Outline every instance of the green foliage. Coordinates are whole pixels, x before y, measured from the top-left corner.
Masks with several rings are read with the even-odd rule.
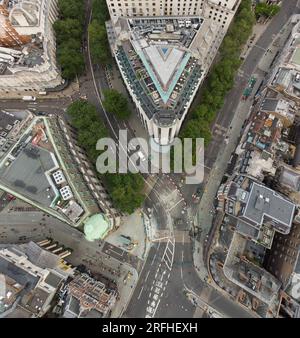
[[[67,112],[71,119],[71,123],[78,131],[78,141],[80,145],[85,149],[89,157],[94,164],[97,158],[101,152],[96,150],[96,144],[98,139],[109,136],[108,135],[107,129],[99,118],[99,114],[94,106],[86,101],[82,100],[79,100],[74,102],[68,107]]]
[[[128,107],[128,103],[126,98],[124,95],[113,89],[109,89],[104,91],[104,98],[103,104],[106,110],[114,114],[118,119],[123,120],[129,118],[129,117],[131,113]]]
[[[110,49],[105,26],[105,21],[109,20],[109,14],[107,6],[105,0],[93,0],[92,11],[93,9],[93,19],[88,28],[89,32],[89,43],[91,55],[94,62],[99,63],[105,65],[110,64],[112,60]]]
[[[276,15],[280,10],[280,6],[279,6],[275,4],[258,3],[255,8],[255,12],[256,18],[263,17],[267,18],[268,17],[272,17]]]
[[[54,30],[56,34],[57,46],[57,58],[62,70],[62,76],[66,79],[71,80],[82,73],[84,69],[84,60],[81,49],[81,42],[83,33],[84,15],[84,0],[59,0],[58,5],[60,12],[60,20],[56,20],[53,25]]]
[[[98,21],[94,19],[88,27],[89,33],[90,50],[93,61],[102,64],[106,64],[110,63],[111,59],[111,55],[105,26],[100,24]]]
[[[234,83],[234,77],[241,63],[240,56],[241,50],[251,34],[255,19],[253,11],[251,9],[251,0],[242,0],[236,16],[225,37],[219,51],[219,61],[213,67],[206,81],[206,85],[203,91],[200,105],[191,113],[191,118],[182,129],[180,135],[181,138],[204,138],[204,143],[206,147],[211,140],[210,124],[214,121],[217,112],[223,105],[225,96],[232,87]],[[193,159],[197,158],[193,152]]]
[[[108,188],[114,205],[120,210],[129,214],[133,213],[136,208],[140,207],[145,197],[142,193],[144,186],[143,177],[139,174],[133,174],[130,173],[126,174],[106,174],[105,179]]]
[[[66,18],[70,18],[79,20],[82,25],[84,21],[84,2],[81,0],[58,0],[58,6],[61,17]]]
[[[101,120],[99,114],[94,106],[86,101],[82,100],[79,100],[72,103],[67,110],[72,126],[77,129],[78,135],[78,144],[83,147],[92,163],[96,166],[96,161],[101,152],[102,151],[96,150],[97,141],[102,138],[110,136],[107,129]],[[141,174],[130,174],[106,174],[101,177],[106,185],[108,191],[116,208],[118,208],[121,212],[132,213],[136,208],[140,207],[145,197],[142,192],[144,187],[144,183]]]
[[[85,67],[83,55],[77,52],[79,51],[75,49],[66,48],[68,47],[64,46],[63,47],[58,49],[57,53],[57,57],[58,61],[62,68],[62,74],[63,78],[68,79],[73,79],[78,74],[82,73]]]
[[[81,38],[83,33],[83,29],[79,21],[80,20],[68,18],[67,19],[59,20],[55,21],[53,25],[54,30],[56,34],[56,37],[58,45],[60,45],[68,41],[69,39],[78,40],[80,41]]]
[[[105,22],[105,21],[109,20],[109,12],[106,4],[106,0],[93,0],[92,8],[93,12],[93,19],[97,20],[99,22],[97,23],[104,24]]]

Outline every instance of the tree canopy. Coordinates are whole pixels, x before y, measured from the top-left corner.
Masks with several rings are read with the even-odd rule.
[[[274,4],[258,3],[255,8],[255,14],[257,18],[261,17],[265,17],[266,18],[275,16],[280,10],[280,6]]]
[[[53,27],[56,35],[57,47],[57,60],[61,67],[63,78],[71,80],[82,73],[84,69],[84,59],[81,48],[83,31],[84,17],[84,0],[58,0],[58,6],[60,13],[60,19],[54,22]]]
[[[61,17],[66,18],[70,18],[79,20],[82,25],[84,21],[84,2],[81,0],[58,0],[58,6],[60,13]]]
[[[114,114],[118,119],[122,120],[127,119],[130,115],[131,113],[128,107],[128,102],[125,96],[117,91],[118,90],[110,89],[104,91],[104,99],[103,104],[106,110]]]
[[[109,12],[105,0],[93,0],[92,11],[93,19],[88,28],[89,32],[89,36],[90,50],[92,58],[95,63],[99,63],[103,65],[111,64],[112,58],[106,30],[105,21],[109,20]]]
[[[77,140],[79,145],[85,150],[92,164],[96,167],[96,161],[101,152],[102,151],[96,150],[96,145],[98,140],[109,136],[108,131],[101,119],[99,113],[93,105],[84,100],[79,100],[74,102],[68,107],[67,112],[70,118],[70,123],[78,132]],[[136,208],[140,207],[145,197],[143,194],[144,182],[141,174],[117,174],[106,174],[102,175],[98,174],[100,179],[103,181],[113,202],[114,207],[125,213],[132,213]]]
[[[218,62],[212,68],[210,74],[206,80],[203,90],[200,103],[191,114],[190,118],[183,127],[180,133],[180,138],[204,138],[205,147],[209,144],[211,137],[210,127],[216,116],[217,112],[223,105],[225,96],[232,87],[234,83],[234,77],[241,63],[240,56],[241,50],[251,34],[253,26],[255,22],[255,17],[252,8],[251,0],[243,0],[240,5],[236,15],[223,41],[219,51]],[[195,153],[193,157],[195,160]]]
[[[106,174],[105,178],[114,206],[120,210],[129,214],[133,213],[136,208],[140,207],[145,197],[142,192],[144,187],[144,182],[142,176],[139,174],[135,174],[130,173],[126,174]]]
[[[102,64],[108,64],[111,60],[111,55],[105,26],[101,24],[96,20],[94,19],[88,27],[89,33],[90,50],[93,61]]]

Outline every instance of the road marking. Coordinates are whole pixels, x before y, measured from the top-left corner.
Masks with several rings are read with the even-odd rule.
[[[174,209],[177,205],[183,201],[184,201],[184,198],[181,198],[179,201],[170,208],[168,210],[169,212]]]
[[[140,299],[140,297],[144,288],[144,286],[143,286],[140,291],[139,295],[138,295],[137,299]]]
[[[145,280],[146,282],[150,273],[150,270],[149,270],[146,276]]]
[[[266,51],[266,49],[256,44],[253,46],[256,47],[264,51]]]
[[[157,255],[157,251],[156,254],[155,254],[151,263],[151,267],[152,266]]]
[[[160,302],[160,300],[159,300],[155,309],[153,312],[152,318],[153,317],[154,317],[155,314],[157,310],[158,306]]]

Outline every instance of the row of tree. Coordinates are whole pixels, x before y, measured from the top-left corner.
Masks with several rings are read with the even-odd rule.
[[[60,15],[59,19],[54,22],[53,27],[56,34],[57,50],[57,60],[61,67],[63,78],[71,80],[84,71],[84,59],[82,53],[82,41],[84,21],[84,0],[58,0],[58,6]]]
[[[67,110],[72,125],[77,130],[78,134],[77,140],[80,146],[84,148],[89,158],[96,168],[96,161],[101,152],[102,151],[96,150],[97,141],[102,138],[109,136],[108,130],[99,117],[99,114],[93,105],[84,100],[79,100],[72,103]],[[113,205],[122,212],[130,214],[137,208],[140,207],[145,197],[143,193],[144,183],[142,176],[139,174],[133,174],[129,173],[125,174],[108,174],[102,175],[98,174],[100,179],[103,181],[113,202]]]
[[[280,11],[280,6],[275,4],[259,3],[257,5],[256,3],[255,12],[256,18],[259,19],[260,17],[269,18],[273,17],[274,16]]]
[[[114,89],[108,89],[104,91],[104,99],[103,104],[105,109],[109,112],[113,114],[120,120],[125,120],[129,118],[131,114],[131,112],[129,108],[127,98],[121,93]]]
[[[89,29],[89,36],[90,50],[92,58],[95,63],[99,63],[105,65],[111,63],[112,59],[105,25],[105,21],[109,20],[109,14],[107,6],[105,0],[93,0],[92,14],[92,21],[89,26],[88,31]]]
[[[227,33],[219,50],[218,61],[213,67],[205,83],[202,94],[200,104],[191,114],[190,118],[182,129],[180,135],[181,138],[204,138],[205,145],[208,145],[211,139],[211,124],[214,120],[218,111],[223,105],[225,96],[229,90],[233,87],[235,75],[241,63],[240,56],[241,50],[251,34],[253,26],[255,22],[255,17],[252,9],[252,4],[251,0],[243,0],[241,3],[235,18]]]

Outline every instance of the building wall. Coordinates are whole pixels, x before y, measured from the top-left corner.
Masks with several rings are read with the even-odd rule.
[[[207,18],[210,18],[220,23],[220,26],[224,25],[224,27],[228,26],[238,5],[241,0],[188,0],[184,1],[180,0],[107,0],[107,3],[111,17],[128,16],[160,16],[183,15],[202,15]]]
[[[17,91],[41,91],[46,88],[59,86],[63,81],[56,60],[56,41],[54,31],[52,25],[54,23],[58,16],[57,0],[38,0],[40,6],[39,17],[39,21],[37,25],[33,27],[29,26],[15,26],[14,29],[20,36],[30,37],[31,41],[31,34],[41,33],[43,37],[43,45],[45,62],[42,64],[29,69],[15,66],[8,68],[12,74],[5,74],[0,76],[0,92]]]
[[[154,16],[199,15],[205,18],[200,32],[190,48],[194,57],[198,59],[203,69],[203,73],[201,78],[193,95],[188,103],[185,111],[181,119],[177,119],[173,125],[166,128],[161,127],[155,123],[154,119],[149,119],[132,91],[124,76],[119,64],[119,66],[123,79],[132,98],[136,105],[138,113],[144,127],[157,143],[164,145],[171,143],[176,135],[178,135],[180,128],[201,83],[208,71],[214,59],[241,0],[188,0],[184,1],[180,0],[107,0],[107,3],[112,21],[116,21],[118,17],[135,16]]]

